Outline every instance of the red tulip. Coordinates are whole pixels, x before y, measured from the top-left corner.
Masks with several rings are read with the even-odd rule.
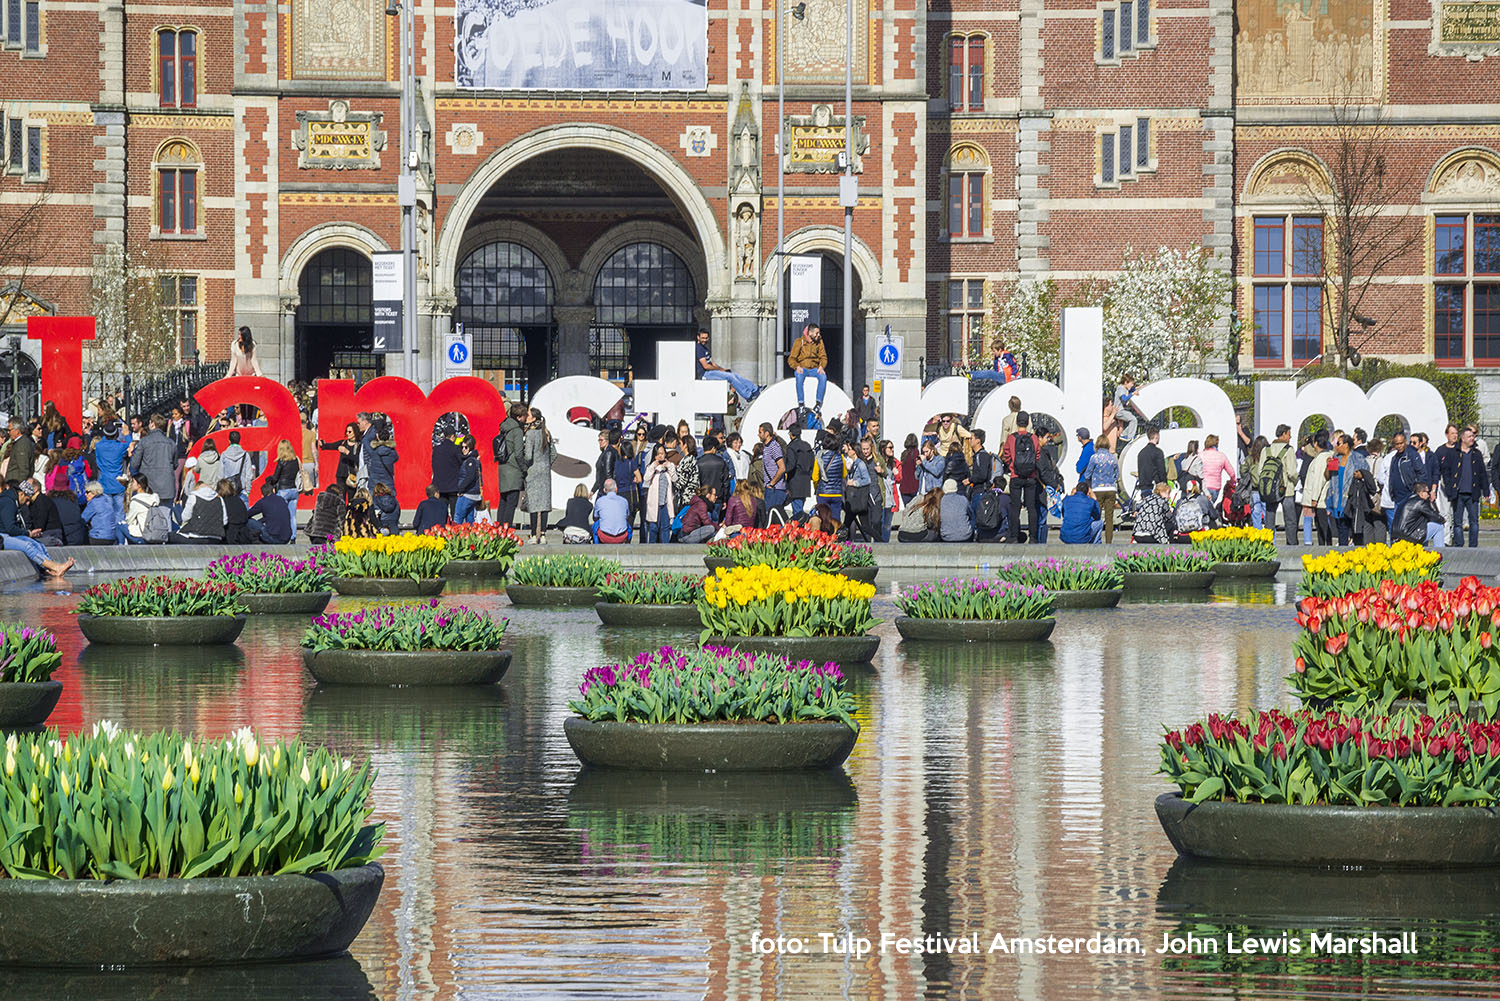
[[[1301,674],[1306,672],[1306,664],[1304,658],[1299,656],[1295,660],[1295,672]]]

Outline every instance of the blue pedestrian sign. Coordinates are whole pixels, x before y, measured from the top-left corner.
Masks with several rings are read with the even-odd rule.
[[[887,332],[877,335],[875,342],[875,363],[873,377],[878,380],[902,378],[902,356],[904,348],[904,337]]]
[[[881,366],[894,367],[899,363],[899,352],[896,346],[892,344],[886,344],[880,347],[878,355]]]
[[[443,374],[445,378],[468,376],[472,375],[473,363],[471,342],[460,324],[456,324],[452,332],[446,335],[446,342],[444,347]]]
[[[460,341],[454,341],[449,345],[447,354],[449,360],[452,365],[459,366],[463,365],[468,357],[468,349],[466,345]]]

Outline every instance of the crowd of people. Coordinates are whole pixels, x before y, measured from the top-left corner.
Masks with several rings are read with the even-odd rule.
[[[545,544],[550,526],[565,543],[702,542],[792,520],[861,542],[1019,542],[1112,543],[1119,531],[1138,543],[1183,542],[1192,531],[1232,523],[1284,531],[1287,544],[1334,545],[1404,538],[1430,546],[1477,545],[1479,508],[1500,483],[1500,450],[1491,456],[1475,427],[1450,426],[1435,448],[1421,432],[1371,439],[1363,428],[1315,432],[1295,442],[1287,424],[1270,440],[1239,427],[1231,444],[1210,435],[1169,456],[1160,447],[1161,428],[1140,410],[1129,375],[1103,403],[1100,435],[1080,426],[1066,445],[1061,427],[1025,411],[1013,395],[995,443],[956,412],[942,413],[899,445],[881,435],[879,404],[866,385],[850,411],[824,422],[827,355],[815,324],[807,326],[787,358],[797,384],[797,406],[779,426],[763,422],[746,437],[722,426],[652,425],[641,416],[600,430],[592,483],[578,485],[555,526],[552,481],[558,447],[543,415],[536,408],[512,407],[489,443],[476,441],[459,414],[434,437],[428,494],[405,527],[396,494],[398,453],[389,416],[362,412],[332,441],[318,439],[315,389],[299,382],[289,386],[303,413],[301,449],[283,439],[267,454],[244,449],[242,430],[266,424],[251,407],[229,407],[194,427],[187,398],[162,413],[121,417],[118,398],[95,399],[77,430],[49,402],[36,420],[11,417],[0,457],[0,542],[55,575],[71,564],[52,559],[47,546],[171,543],[284,544],[298,540],[298,499],[316,493],[304,533],[312,543],[478,521],[514,524],[518,514],[533,543]],[[725,378],[748,403],[761,389],[711,361],[705,332],[697,343],[700,378]],[[1014,356],[996,341],[992,366],[973,375],[1001,386],[1018,376]],[[243,328],[233,347],[236,373],[259,372],[253,340]],[[482,447],[498,469],[498,504],[485,500]],[[318,486],[319,453],[337,453],[333,481]],[[1139,433],[1132,490],[1119,458]],[[1072,463],[1078,484],[1064,495],[1063,461]]]

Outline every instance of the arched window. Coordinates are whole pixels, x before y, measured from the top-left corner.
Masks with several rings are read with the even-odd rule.
[[[157,30],[158,81],[161,107],[195,108],[197,91],[196,71],[197,57],[197,29],[165,27]]]
[[[946,163],[948,202],[948,223],[947,234],[950,239],[970,239],[986,237],[990,230],[990,214],[988,210],[987,177],[989,170],[989,160],[983,150],[973,144],[962,144],[951,149]]]
[[[1323,356],[1326,304],[1324,295],[1325,257],[1325,221],[1318,211],[1319,198],[1331,190],[1326,171],[1316,159],[1300,151],[1289,150],[1269,158],[1252,170],[1244,203],[1250,211],[1247,269],[1252,283],[1250,291],[1251,346],[1254,366],[1263,368],[1302,367]]]
[[[158,150],[154,164],[156,176],[156,211],[155,218],[157,235],[166,236],[200,235],[199,197],[202,163],[201,155],[193,144],[181,138],[166,141]]]
[[[949,35],[949,66],[948,93],[950,110],[960,112],[983,112],[985,91],[986,37],[982,34],[959,35]]]
[[[473,346],[475,368],[486,370],[516,370],[523,367],[526,348],[524,328],[550,326],[554,296],[551,274],[539,257],[525,246],[510,242],[493,242],[477,248],[465,257],[457,269],[456,290],[458,304],[454,321],[463,323]]]
[[[1500,366],[1500,156],[1487,149],[1466,149],[1447,156],[1433,172],[1424,201],[1433,207],[1430,236],[1433,288],[1431,309],[1434,359],[1439,366]]]
[[[641,242],[629,244],[614,252],[601,267],[595,283],[596,323],[603,326],[689,326],[693,324],[697,293],[688,267],[677,254],[661,244]]]

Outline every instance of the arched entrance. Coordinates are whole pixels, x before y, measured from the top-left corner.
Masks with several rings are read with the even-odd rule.
[[[352,378],[361,384],[384,373],[383,358],[371,351],[373,331],[372,308],[372,271],[370,259],[362,252],[346,247],[334,247],[318,252],[303,268],[298,279],[299,300],[295,318],[295,378],[306,381],[324,378]]]
[[[462,323],[471,340],[475,375],[492,380],[503,390],[526,402],[534,389],[553,375],[557,329],[553,319],[554,283],[548,268],[536,253],[516,242],[499,240],[481,245],[467,254],[456,271],[455,288],[458,304],[454,316],[455,323]]]
[[[602,125],[582,124],[545,128],[516,139],[484,163],[453,204],[438,240],[438,269],[451,268],[462,315],[463,283],[475,279],[462,273],[483,231],[518,233],[509,240],[538,255],[548,267],[553,284],[551,348],[544,371],[535,372],[539,360],[526,337],[526,382],[531,390],[553,376],[592,374],[620,380],[632,366],[639,377],[653,373],[658,340],[691,338],[707,297],[727,294],[728,280],[718,220],[698,185],[672,156],[640,136]]]
[[[844,328],[843,281],[842,256],[824,252],[814,255],[821,257],[820,328],[828,359],[828,378],[843,383],[843,332]],[[858,269],[852,267],[854,316],[852,325],[854,361],[851,385],[843,387],[851,398],[858,398],[860,387],[867,381],[867,350],[864,313],[861,309],[862,283]],[[790,270],[783,274],[783,295],[790,301]],[[801,330],[788,330],[786,344],[788,351],[794,338],[801,335]]]
[[[695,283],[687,264],[668,247],[652,242],[630,243],[614,252],[600,268],[594,282],[595,323],[591,333],[590,371],[603,373],[606,378],[621,379],[628,367],[637,378],[656,378],[656,344],[661,341],[692,340],[696,333],[695,309],[699,299]]]

